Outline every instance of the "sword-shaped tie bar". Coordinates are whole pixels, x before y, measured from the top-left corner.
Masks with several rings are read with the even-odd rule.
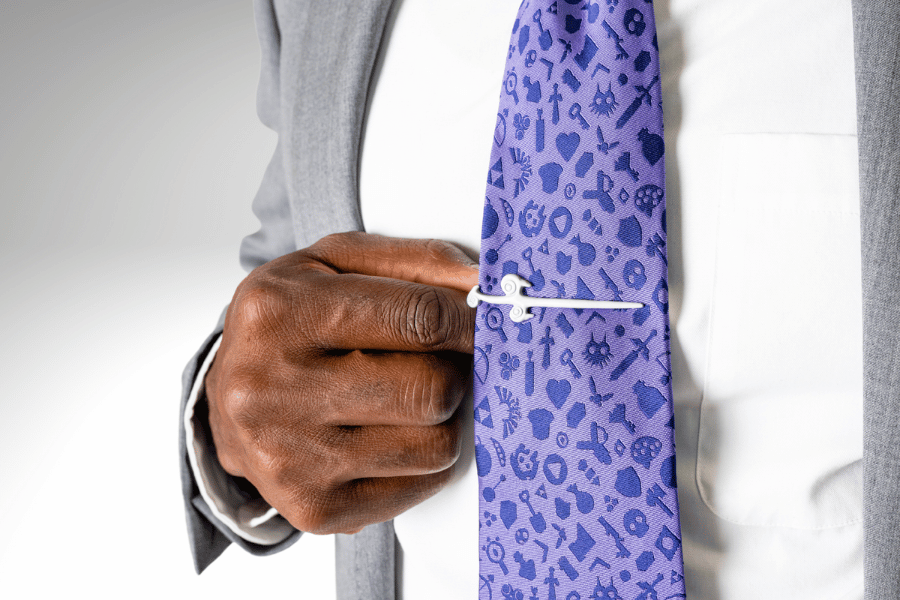
[[[528,310],[535,307],[584,309],[631,309],[642,308],[644,304],[635,302],[602,301],[556,298],[540,298],[525,296],[524,289],[531,287],[531,283],[515,274],[507,274],[501,280],[501,288],[506,296],[495,296],[482,293],[479,286],[474,286],[467,296],[467,304],[471,307],[477,307],[482,301],[494,304],[507,304],[512,305],[508,316],[515,322],[522,322],[534,317]]]

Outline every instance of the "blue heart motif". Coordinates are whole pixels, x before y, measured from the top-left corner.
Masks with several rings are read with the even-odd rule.
[[[556,139],[556,146],[561,156],[568,162],[572,157],[580,145],[580,136],[576,133],[567,134],[559,134]]]
[[[630,466],[621,470],[617,473],[615,485],[616,490],[620,492],[624,496],[633,498],[641,496],[641,481],[634,468]]]
[[[616,237],[625,245],[631,247],[637,247],[641,245],[642,241],[642,228],[639,222],[633,214],[632,216],[620,220],[619,230]]]
[[[563,406],[571,392],[571,386],[568,380],[560,380],[550,379],[547,384],[546,391],[549,398],[555,407],[559,409]]]

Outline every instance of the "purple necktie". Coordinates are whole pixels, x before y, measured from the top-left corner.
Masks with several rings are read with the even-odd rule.
[[[685,596],[675,469],[668,316],[664,157],[658,50],[651,0],[524,0],[513,28],[488,175],[482,230],[480,293],[497,297],[478,306],[474,377],[476,457],[480,488],[480,599],[485,600],[666,600]],[[641,302],[642,308],[619,309],[536,307],[523,321],[504,304],[503,276],[515,274],[531,284],[524,293],[531,298]]]

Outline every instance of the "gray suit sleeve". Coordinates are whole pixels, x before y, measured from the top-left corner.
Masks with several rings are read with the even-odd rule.
[[[223,311],[215,328],[185,368],[183,375],[183,388],[179,414],[179,454],[182,488],[189,540],[196,571],[200,573],[219,556],[230,543],[234,542],[252,554],[267,555],[282,551],[298,540],[300,534],[299,530],[282,542],[271,546],[254,544],[239,537],[216,518],[200,495],[187,455],[183,417],[186,405],[200,368],[223,328],[225,311]],[[249,271],[275,258],[296,250],[292,226],[292,217],[285,181],[281,136],[275,153],[266,171],[252,206],[254,213],[261,223],[260,229],[243,240],[240,251],[240,263],[245,270]],[[262,123],[276,132],[280,131],[280,62],[281,38],[273,3],[268,0],[258,0],[253,3],[262,55],[261,72],[257,97],[257,110]]]

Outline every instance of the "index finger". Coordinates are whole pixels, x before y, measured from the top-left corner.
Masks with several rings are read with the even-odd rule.
[[[347,232],[326,236],[307,249],[317,259],[342,273],[354,273],[384,277],[454,289],[467,293],[473,287],[478,284],[478,265],[459,248],[451,243],[440,240],[395,238],[358,232]]]

